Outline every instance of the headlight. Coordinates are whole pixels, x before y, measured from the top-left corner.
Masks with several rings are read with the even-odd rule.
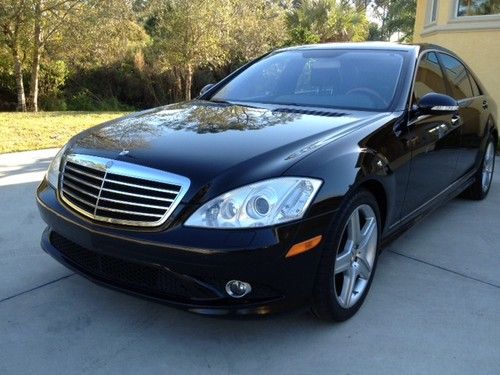
[[[57,189],[60,170],[60,166],[62,157],[66,149],[66,146],[63,146],[58,152],[52,161],[47,171],[46,176],[47,179],[50,185],[56,189]]]
[[[243,228],[269,226],[299,219],[303,216],[321,185],[322,181],[317,179],[296,177],[282,177],[251,184],[228,192],[206,203],[193,214],[186,222],[185,226],[212,228]]]

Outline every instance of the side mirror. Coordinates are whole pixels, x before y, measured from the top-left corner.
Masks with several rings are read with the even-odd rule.
[[[454,114],[459,110],[459,106],[457,101],[453,98],[447,95],[435,93],[429,93],[425,95],[418,101],[416,110],[418,115],[441,115]]]
[[[211,83],[212,84],[208,84],[203,87],[200,91],[199,97],[200,96],[202,96],[210,90],[215,84]]]

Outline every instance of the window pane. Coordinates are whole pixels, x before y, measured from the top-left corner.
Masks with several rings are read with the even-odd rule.
[[[414,97],[415,101],[420,100],[425,95],[432,92],[443,94],[446,94],[446,88],[442,72],[435,53],[431,52],[423,56],[418,67],[414,89]]]
[[[478,96],[481,95],[481,92],[477,83],[470,73],[469,71],[469,77],[472,87],[474,96]]]
[[[444,69],[452,90],[452,96],[458,100],[466,98],[473,97],[472,87],[469,80],[467,71],[463,64],[453,57],[449,55],[445,54],[440,54]]]
[[[459,0],[458,5],[457,16],[466,16],[485,15],[500,14],[500,0]]]
[[[437,14],[438,0],[432,0],[432,4],[430,21],[432,22],[436,21],[437,17]]]

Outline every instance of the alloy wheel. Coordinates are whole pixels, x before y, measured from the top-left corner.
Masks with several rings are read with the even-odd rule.
[[[334,275],[335,294],[338,302],[344,308],[350,308],[359,300],[365,291],[369,282],[375,261],[377,249],[378,229],[377,218],[373,209],[368,204],[364,204],[357,207],[352,213],[343,231],[341,242],[336,257]]]

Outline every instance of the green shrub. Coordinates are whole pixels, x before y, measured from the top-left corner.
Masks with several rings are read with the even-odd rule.
[[[133,106],[122,103],[115,97],[101,98],[97,96],[92,94],[88,89],[83,89],[74,95],[68,100],[67,105],[67,110],[74,111],[104,111],[119,112],[126,111],[128,112],[136,110]]]
[[[41,96],[40,99],[40,108],[44,111],[49,111],[53,112],[60,111],[67,111],[67,105],[66,100],[62,97],[59,96],[52,93],[50,94]]]

